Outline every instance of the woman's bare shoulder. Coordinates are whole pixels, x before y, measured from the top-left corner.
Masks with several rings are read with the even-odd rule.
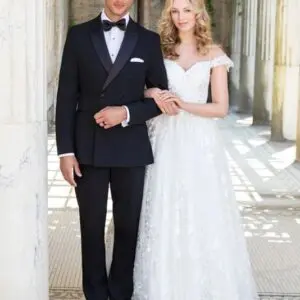
[[[224,51],[220,45],[214,44],[209,47],[208,54],[207,54],[211,60],[212,60],[221,56],[226,55]]]

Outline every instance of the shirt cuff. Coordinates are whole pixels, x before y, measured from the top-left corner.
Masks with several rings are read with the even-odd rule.
[[[58,155],[59,158],[69,156],[75,156],[75,154],[73,153],[66,153]]]
[[[127,106],[122,106],[126,109],[127,115],[126,121],[125,119],[122,123],[122,127],[127,127],[130,121],[130,114],[129,110]]]

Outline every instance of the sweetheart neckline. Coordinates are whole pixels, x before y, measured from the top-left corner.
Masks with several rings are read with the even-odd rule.
[[[226,55],[221,55],[213,59],[209,60],[200,60],[191,65],[190,67],[186,69],[179,64],[179,63],[174,60],[169,59],[165,58],[164,60],[168,61],[174,64],[180,68],[184,73],[187,73],[197,65],[201,63],[211,63],[214,59],[218,59],[223,56],[224,56]]]
[[[212,62],[210,60],[206,60],[198,61],[193,64],[188,68],[186,69],[180,65],[180,64],[173,60],[168,59],[164,59],[174,64],[180,68],[184,73],[186,73],[190,71],[192,69],[197,65],[201,63],[208,63]]]

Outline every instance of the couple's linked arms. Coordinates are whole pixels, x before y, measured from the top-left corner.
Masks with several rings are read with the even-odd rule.
[[[185,102],[174,94],[168,91],[157,88],[150,88],[145,91],[145,97],[153,98],[156,103],[163,113],[170,114],[170,112],[164,106],[165,104],[170,103],[176,104],[177,108],[183,110],[192,114],[204,117],[225,117],[228,112],[229,102],[227,76],[227,70],[226,66],[217,66],[212,69],[211,77],[211,81],[212,103],[205,103],[205,104]]]
[[[160,38],[158,34],[152,32],[148,32],[149,36],[149,45],[148,49],[152,52],[149,55],[150,61],[146,64],[148,64],[146,75],[146,87],[150,89],[155,87],[164,90],[168,90],[168,80],[160,45]],[[157,116],[162,113],[161,109],[156,103],[151,96],[145,94],[143,99],[127,105],[130,115],[130,120],[129,125],[142,124],[151,119]],[[165,106],[168,106],[170,111],[172,111],[172,106],[174,111],[174,104],[165,104]]]

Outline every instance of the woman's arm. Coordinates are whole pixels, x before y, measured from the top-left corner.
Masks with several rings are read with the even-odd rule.
[[[185,102],[183,108],[184,110],[193,114],[205,117],[224,117],[228,114],[229,100],[228,90],[227,67],[224,65],[212,68],[211,81],[212,103],[199,104],[189,103]]]
[[[196,115],[204,117],[225,117],[228,112],[229,102],[227,76],[227,65],[220,65],[212,69],[211,80],[212,103],[208,103],[202,104],[185,102],[174,95],[165,92],[163,97],[163,101],[173,101],[183,110]]]
[[[165,102],[160,100],[161,95],[165,92],[158,88],[149,88],[144,91],[144,94],[145,98],[153,98],[153,99],[162,112],[162,113],[170,115],[175,115],[179,113],[178,107],[175,103],[170,101],[172,103]]]

